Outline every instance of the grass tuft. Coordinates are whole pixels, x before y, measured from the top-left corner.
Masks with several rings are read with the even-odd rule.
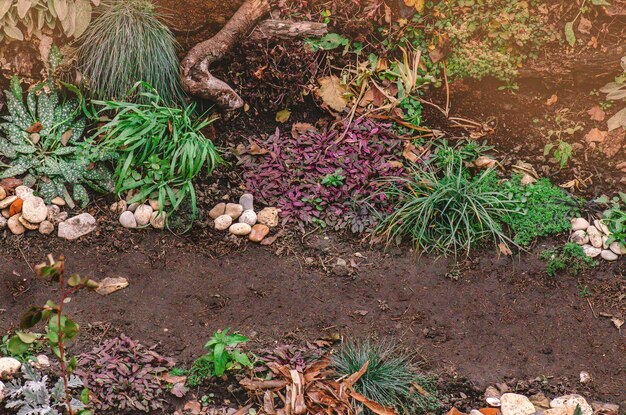
[[[126,95],[136,83],[142,81],[151,85],[169,106],[186,102],[179,75],[179,64],[176,52],[177,42],[168,28],[160,21],[152,3],[148,0],[113,0],[102,4],[99,17],[87,29],[83,36],[79,39],[78,56],[78,65],[94,98],[106,100],[117,99],[131,99]],[[143,102],[143,96],[139,94],[131,97]]]

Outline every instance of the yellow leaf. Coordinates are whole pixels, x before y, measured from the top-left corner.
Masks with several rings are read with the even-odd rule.
[[[288,109],[284,109],[284,110],[279,111],[276,113],[275,120],[280,123],[284,123],[288,121],[290,117],[291,113]]]

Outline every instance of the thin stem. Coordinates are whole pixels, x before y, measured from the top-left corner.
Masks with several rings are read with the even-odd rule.
[[[60,362],[62,376],[64,385],[66,405],[68,409],[69,415],[73,415],[74,412],[71,406],[71,398],[68,381],[67,370],[65,359],[65,353],[63,339],[63,332],[61,322],[64,304],[67,297],[71,294],[72,290],[67,290],[65,286],[64,275],[64,263],[60,272],[59,282],[61,289],[61,293],[62,293],[60,305],[58,307],[57,317],[58,331],[58,339]]]

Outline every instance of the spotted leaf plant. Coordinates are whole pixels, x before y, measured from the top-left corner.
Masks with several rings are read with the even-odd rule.
[[[9,159],[9,164],[0,165],[0,179],[19,176],[23,176],[26,183],[34,185],[45,201],[49,202],[56,197],[61,197],[72,207],[77,204],[84,208],[90,200],[86,187],[104,193],[112,190],[112,180],[110,172],[102,162],[98,152],[88,151],[87,145],[83,140],[83,133],[86,127],[86,120],[81,114],[78,98],[65,98],[52,81],[41,83],[24,94],[18,77],[13,77],[10,84],[10,90],[5,92],[9,114],[0,125],[0,154]]]

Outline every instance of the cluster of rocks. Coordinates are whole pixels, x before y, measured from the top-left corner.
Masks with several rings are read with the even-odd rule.
[[[164,211],[159,212],[160,208],[158,201],[154,200],[150,200],[145,204],[134,203],[128,204],[127,200],[121,200],[110,205],[110,210],[120,215],[119,217],[119,221],[122,226],[129,229],[143,227],[150,225],[156,229],[164,229],[165,227],[167,215]]]
[[[212,208],[209,213],[210,218],[213,219],[215,230],[224,231],[228,230],[232,234],[238,236],[248,236],[249,240],[255,242],[260,242],[269,234],[270,228],[278,226],[279,220],[279,210],[274,207],[267,207],[258,212],[254,212],[254,202],[253,195],[249,194],[243,194],[240,198],[238,203],[219,203]]]
[[[9,195],[6,189],[0,186],[0,228],[8,228],[14,235],[21,235],[28,231],[38,231],[42,234],[47,235],[52,234],[58,225],[58,237],[73,240],[94,230],[96,226],[95,218],[86,213],[68,219],[68,213],[60,209],[67,204],[61,196],[53,199],[48,206],[41,197],[35,196],[34,189],[21,185],[14,188],[14,195]]]
[[[486,389],[484,398],[488,406],[484,408],[471,410],[469,415],[574,415],[578,407],[581,415],[619,415],[619,406],[614,404],[599,402],[592,402],[590,405],[585,398],[577,394],[564,395],[553,399],[549,399],[542,393],[538,393],[529,397],[519,394],[510,392],[506,384],[503,389],[500,384],[497,386],[491,386]],[[462,413],[455,408],[453,408],[448,415],[461,415]]]
[[[626,254],[626,249],[623,249],[617,241],[615,241],[609,244],[608,241],[611,234],[607,226],[597,219],[593,220],[593,225],[584,218],[576,218],[571,220],[571,233],[570,240],[576,244],[581,245],[587,256],[594,258],[599,256],[605,260],[610,261],[616,261],[619,257]]]

